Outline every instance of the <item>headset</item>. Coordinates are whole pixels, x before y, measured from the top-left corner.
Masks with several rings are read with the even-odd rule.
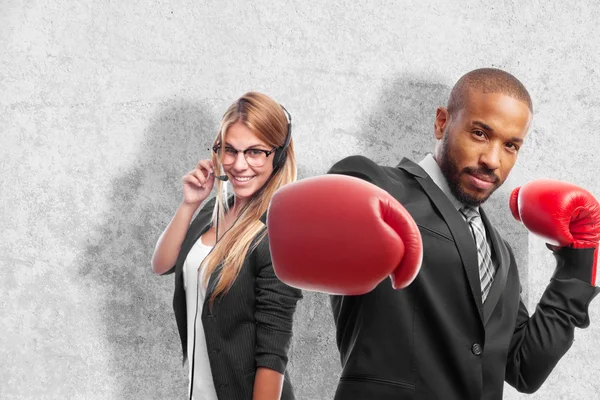
[[[287,119],[288,124],[286,137],[283,146],[279,147],[275,150],[273,161],[273,166],[274,170],[273,172],[280,168],[284,165],[287,155],[287,149],[291,141],[292,119],[291,115],[284,106],[280,104],[281,108],[283,109]]]

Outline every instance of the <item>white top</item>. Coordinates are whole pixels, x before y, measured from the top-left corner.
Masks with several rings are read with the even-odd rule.
[[[203,326],[201,318],[206,291],[206,287],[203,283],[205,269],[198,269],[213,247],[203,244],[200,237],[193,246],[187,256],[183,266],[183,274],[186,297],[187,319],[187,351],[189,370],[189,377],[188,394],[191,387],[192,375],[192,365],[194,365],[193,394],[193,399],[200,400],[218,400],[215,389],[211,371]]]

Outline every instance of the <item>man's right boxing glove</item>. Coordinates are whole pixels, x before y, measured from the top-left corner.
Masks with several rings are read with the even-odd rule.
[[[389,275],[394,288],[400,289],[409,285],[417,275],[422,261],[422,245],[420,233],[416,224],[404,207],[386,191],[361,179],[343,175],[328,175],[304,179],[284,186],[273,195],[267,214],[267,222],[273,267],[279,279],[289,285],[302,289],[342,295],[357,295],[369,292]]]
[[[532,232],[544,238],[549,244],[553,246],[559,263],[555,276],[561,278],[576,278],[595,285],[596,279],[598,245],[600,238],[600,206],[597,200],[588,191],[568,182],[545,179],[539,179],[528,183],[513,190],[510,199],[510,208],[514,217],[521,222]]]

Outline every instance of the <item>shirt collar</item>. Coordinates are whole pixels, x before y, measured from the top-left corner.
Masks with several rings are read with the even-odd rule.
[[[445,177],[440,167],[437,162],[433,157],[431,153],[428,153],[423,160],[419,162],[419,166],[426,172],[433,181],[443,192],[445,194],[456,209],[458,211],[465,205],[458,200],[452,193]],[[479,212],[479,207],[475,207],[475,211]]]

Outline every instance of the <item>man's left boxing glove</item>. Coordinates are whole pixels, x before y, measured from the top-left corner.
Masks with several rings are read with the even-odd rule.
[[[598,246],[600,239],[600,205],[591,193],[573,184],[558,180],[540,179],[528,183],[513,190],[510,197],[510,208],[514,218],[523,223],[527,229],[545,239],[550,245],[560,247],[554,251],[559,263],[555,276],[557,278],[576,278],[591,284],[595,286],[596,278],[598,251]]]

